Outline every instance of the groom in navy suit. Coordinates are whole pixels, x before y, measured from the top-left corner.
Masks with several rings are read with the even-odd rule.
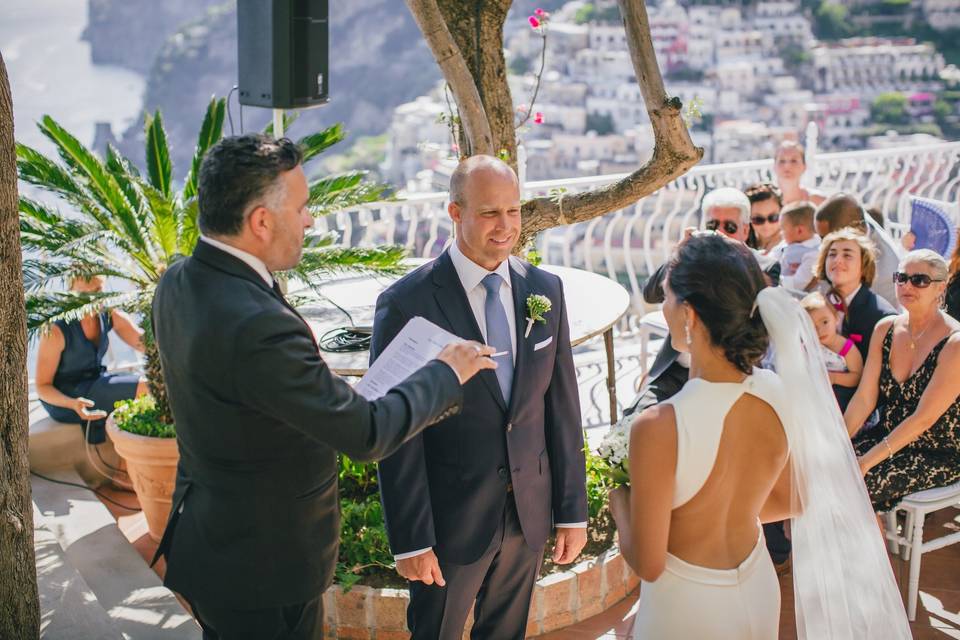
[[[556,528],[557,539],[552,558],[559,563],[573,562],[586,542],[587,509],[581,416],[562,285],[558,278],[510,255],[520,235],[520,198],[517,178],[510,166],[491,156],[474,156],[462,162],[451,177],[449,213],[456,225],[456,241],[440,257],[407,275],[384,292],[377,301],[371,357],[373,361],[413,316],[422,316],[454,334],[489,344],[499,353],[496,370],[483,371],[464,386],[463,410],[439,427],[417,435],[379,465],[380,487],[389,539],[399,573],[410,581],[409,626],[415,640],[460,639],[471,606],[475,605],[472,638],[504,640],[524,638],[530,601],[548,536]],[[552,306],[528,331],[528,299],[535,295],[547,296]]]

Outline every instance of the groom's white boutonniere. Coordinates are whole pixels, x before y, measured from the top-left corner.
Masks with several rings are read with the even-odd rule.
[[[530,332],[535,321],[546,323],[546,319],[542,316],[551,310],[552,306],[550,299],[543,295],[537,294],[528,296],[526,302],[528,314],[526,330],[524,336],[525,338],[529,337]]]

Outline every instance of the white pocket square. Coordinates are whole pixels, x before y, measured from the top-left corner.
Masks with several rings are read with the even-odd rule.
[[[553,338],[552,335],[546,339],[542,341],[535,344],[533,351],[537,351],[547,346],[552,342]]]

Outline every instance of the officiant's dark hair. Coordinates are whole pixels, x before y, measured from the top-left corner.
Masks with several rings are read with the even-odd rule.
[[[708,329],[712,343],[723,350],[725,357],[741,371],[749,375],[767,351],[769,337],[760,315],[754,308],[757,295],[767,284],[756,258],[746,245],[716,233],[698,233],[679,246],[669,265],[668,280],[670,288],[679,300],[690,305]]]
[[[204,157],[200,170],[198,188],[198,226],[204,234],[233,236],[241,231],[245,211],[254,201],[267,195],[275,186],[280,174],[293,169],[301,163],[303,155],[299,147],[288,138],[277,139],[261,134],[246,134],[224,138],[208,150]]]

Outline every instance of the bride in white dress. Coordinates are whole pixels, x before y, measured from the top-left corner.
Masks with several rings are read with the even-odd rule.
[[[781,289],[765,288],[762,272],[747,247],[716,234],[696,234],[677,249],[666,278],[664,312],[675,349],[691,353],[690,380],[676,396],[640,414],[633,422],[630,439],[630,489],[611,492],[610,504],[620,532],[621,552],[642,580],[633,638],[658,640],[700,638],[740,640],[777,638],[780,614],[780,586],[763,539],[760,523],[792,519],[794,592],[798,637],[814,639],[907,638],[911,637],[899,593],[844,424],[832,394],[815,333],[799,304]],[[778,373],[755,368],[770,346]]]

